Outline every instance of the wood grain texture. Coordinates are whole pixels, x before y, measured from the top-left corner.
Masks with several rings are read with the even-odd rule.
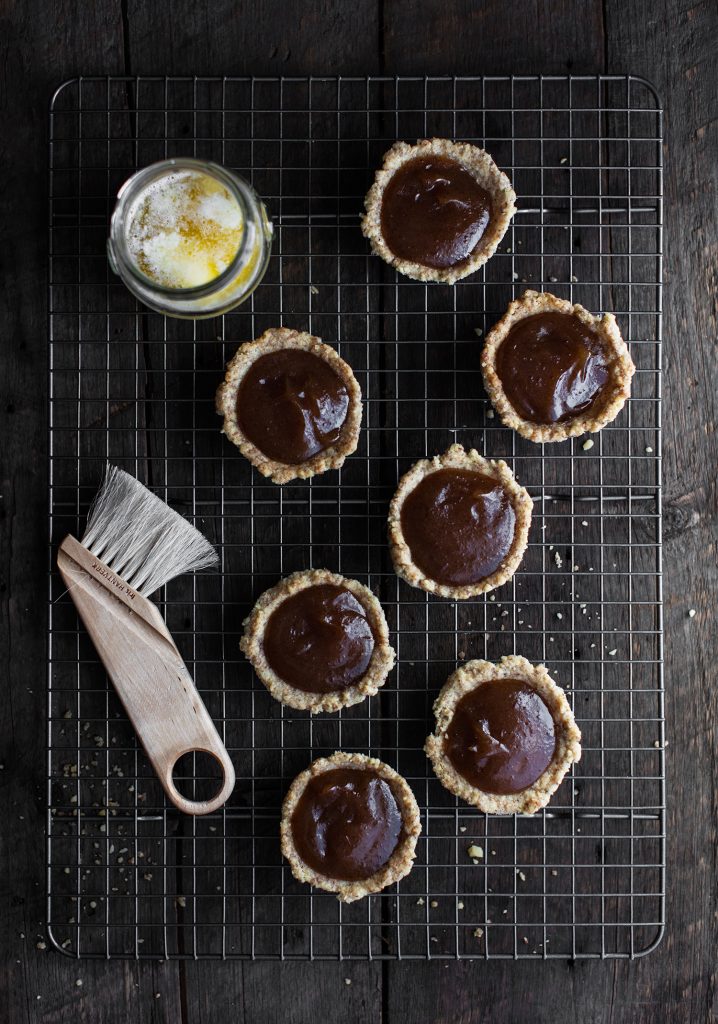
[[[329,1020],[408,1022],[546,1021],[596,1024],[709,1021],[718,1015],[715,954],[718,937],[715,901],[718,840],[716,649],[716,437],[718,209],[718,91],[715,62],[718,39],[718,8],[712,0],[694,4],[680,0],[509,2],[366,0],[290,4],[279,0],[244,4],[177,0],[172,5],[101,0],[83,5],[12,0],[0,9],[0,130],[4,157],[0,217],[6,231],[0,297],[0,357],[2,361],[0,582],[2,694],[0,761],[6,816],[1,839],[0,1005],[8,1022],[188,1022]],[[663,945],[638,963],[345,964],[75,963],[34,947],[42,938],[44,911],[44,766],[46,509],[45,428],[46,109],[52,87],[75,73],[263,73],[594,72],[604,70],[642,74],[654,81],[666,107],[665,453],[667,688],[669,791],[668,929]]]

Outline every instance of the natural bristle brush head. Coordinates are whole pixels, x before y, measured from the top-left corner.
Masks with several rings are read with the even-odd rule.
[[[108,465],[103,483],[91,507],[81,544],[144,597],[148,597],[171,579],[184,573],[216,566],[220,559],[211,544],[199,531],[131,475],[116,467]]]

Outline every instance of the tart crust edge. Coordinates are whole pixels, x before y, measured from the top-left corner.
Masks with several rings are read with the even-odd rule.
[[[241,345],[226,367],[225,376],[216,393],[215,402],[216,412],[223,417],[222,432],[261,473],[276,483],[282,484],[298,478],[307,478],[341,466],[347,457],[355,451],[358,444],[362,417],[362,393],[352,369],[332,347],[311,334],[283,327],[267,329],[260,337]],[[296,465],[282,463],[267,456],[242,432],[237,415],[238,392],[245,375],[257,359],[270,353],[287,348],[304,350],[324,360],[334,371],[347,389],[349,400],[347,415],[336,443],[305,461]]]
[[[296,879],[335,894],[341,902],[349,903],[381,890],[405,877],[413,866],[417,840],[421,832],[420,812],[414,795],[405,779],[382,761],[362,754],[337,751],[329,757],[317,759],[294,779],[283,801],[280,828],[281,852],[287,860]],[[310,779],[327,771],[345,767],[370,768],[389,784],[396,799],[402,816],[403,834],[396,848],[385,865],[366,879],[348,881],[332,878],[315,871],[299,855],[294,842],[291,825],[292,815]]]
[[[335,711],[356,704],[377,693],[386,680],[395,663],[395,653],[390,644],[388,625],[379,600],[366,586],[357,581],[323,569],[298,571],[283,579],[260,596],[249,615],[244,621],[244,633],[239,646],[252,665],[260,680],[272,696],[281,703],[294,709],[308,711],[312,714]],[[264,650],[262,640],[270,616],[283,601],[306,588],[323,584],[342,586],[351,592],[365,609],[374,637],[375,644],[367,670],[359,681],[344,689],[320,693],[307,692],[284,681],[269,665]]]
[[[452,284],[475,272],[492,257],[505,234],[516,209],[516,196],[508,176],[500,170],[488,152],[474,145],[437,137],[418,140],[414,146],[399,140],[384,155],[381,167],[376,171],[374,181],[365,198],[365,213],[361,222],[361,231],[370,242],[373,251],[387,263],[409,278],[420,281],[433,281]],[[385,190],[394,173],[410,159],[427,154],[435,154],[453,159],[469,172],[492,197],[492,210],[488,226],[479,243],[479,249],[458,265],[446,268],[433,268],[397,257],[389,248],[384,237],[381,224],[381,209]]]
[[[458,668],[446,681],[433,706],[436,722],[435,732],[428,737],[424,749],[441,784],[452,793],[485,813],[493,814],[534,813],[546,805],[573,763],[578,762],[581,756],[581,735],[564,691],[554,682],[544,664],[533,664],[522,656],[510,655],[495,663],[482,660],[472,660]],[[443,741],[459,700],[477,687],[501,678],[519,678],[534,687],[549,707],[555,724],[556,736],[556,750],[548,767],[530,787],[516,794],[494,794],[485,792],[474,786],[458,772],[443,751]]]
[[[525,438],[538,443],[557,442],[588,432],[595,433],[615,419],[630,396],[635,367],[614,315],[610,313],[595,316],[580,304],[561,299],[550,293],[526,290],[520,298],[512,301],[501,318],[488,333],[481,356],[481,369],[485,388],[492,404],[504,425],[516,431]],[[538,424],[522,418],[509,401],[496,371],[496,357],[501,344],[515,325],[523,319],[536,314],[552,312],[573,315],[584,324],[596,330],[611,357],[610,368],[611,389],[608,398],[598,409],[560,423]]]
[[[388,524],[391,557],[397,575],[410,585],[445,598],[466,599],[491,591],[507,582],[518,569],[527,547],[533,504],[528,492],[519,484],[505,461],[487,460],[474,449],[466,450],[459,444],[452,444],[444,453],[417,462],[402,476],[390,504]],[[445,468],[466,469],[484,473],[500,483],[508,495],[516,516],[513,541],[507,557],[496,570],[478,583],[455,586],[440,583],[427,577],[412,558],[410,549],[404,537],[401,521],[401,511],[406,498],[424,478],[434,472]]]

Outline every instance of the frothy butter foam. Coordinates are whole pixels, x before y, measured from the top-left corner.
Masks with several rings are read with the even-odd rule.
[[[162,286],[170,288],[190,288],[207,284],[219,276],[233,260],[242,241],[243,219],[240,205],[223,184],[206,174],[196,171],[183,171],[170,174],[150,185],[138,198],[131,212],[127,237],[128,248],[138,267],[146,276]]]

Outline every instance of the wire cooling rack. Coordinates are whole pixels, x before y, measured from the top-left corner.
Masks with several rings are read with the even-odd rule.
[[[195,523],[222,552],[222,572],[173,580],[158,602],[237,767],[237,789],[223,812],[192,820],[169,808],[51,563],[48,818],[48,921],[52,941],[69,955],[108,957],[355,958],[629,957],[647,952],[661,939],[664,901],[664,788],[660,518],[661,112],[653,88],[633,77],[374,78],[287,79],[81,78],[64,84],[53,98],[50,126],[50,515],[52,552],[68,530],[79,536],[107,459],[134,474]],[[274,251],[266,278],[249,303],[219,320],[193,323],[166,319],[141,307],[108,268],[104,243],[117,189],[135,169],[166,156],[187,154],[216,160],[246,175],[265,199],[275,225]],[[434,778],[422,750],[436,693],[458,662],[515,653],[544,662],[568,694],[583,734],[583,756],[545,810],[532,816],[484,816],[450,796]],[[632,398],[616,421],[593,438],[538,447],[494,419],[478,371],[481,336],[528,285],[616,314],[637,366]],[[398,581],[388,559],[385,525],[388,503],[399,477],[417,458],[438,453],[456,440],[508,461],[535,501],[528,552],[515,579],[486,598],[457,603],[433,598]],[[453,287],[412,283],[370,255],[358,227],[363,198],[384,151],[395,141],[435,135],[484,144],[514,182],[520,208],[498,252],[482,271]],[[220,433],[212,396],[237,345],[280,323],[313,332],[338,349],[355,371],[365,399],[361,445],[341,471],[280,487],[264,481]],[[267,694],[238,650],[242,622],[257,597],[281,576],[311,566],[336,570],[367,583],[383,601],[399,662],[380,695],[341,713],[316,717],[284,709]],[[423,831],[414,870],[398,887],[348,906],[296,882],[279,856],[279,805],[292,778],[315,758],[337,749],[366,752],[384,759],[407,778],[421,806]],[[180,769],[186,791],[200,793],[208,770],[191,760]]]

